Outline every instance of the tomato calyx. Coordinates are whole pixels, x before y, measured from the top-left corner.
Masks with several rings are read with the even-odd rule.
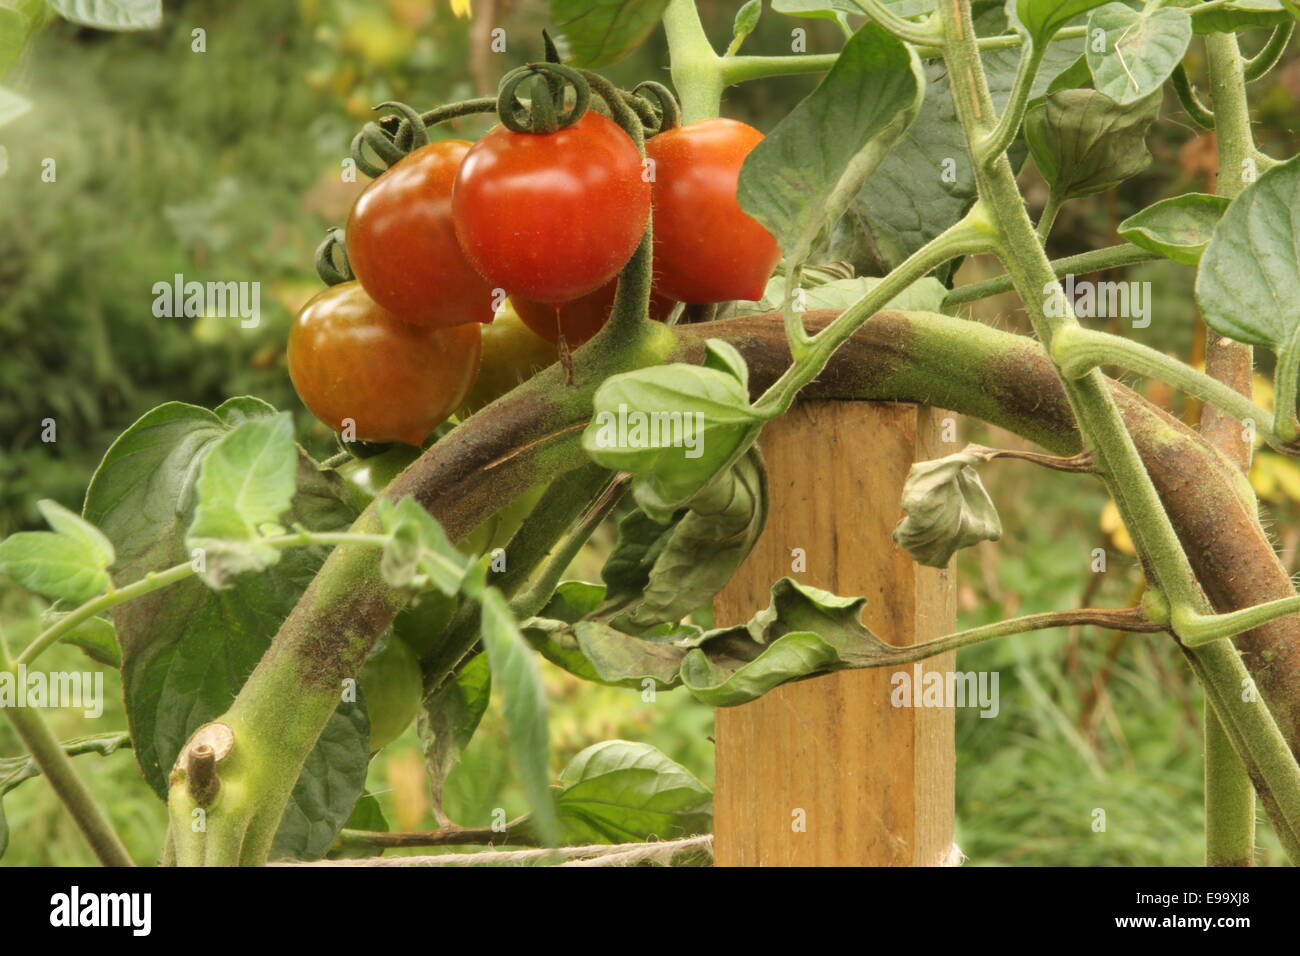
[[[507,73],[500,84],[496,108],[501,124],[514,133],[548,135],[572,125],[582,118],[590,103],[591,89],[583,72],[554,62],[529,63]],[[518,97],[519,88],[526,82],[531,84],[530,102],[526,107]],[[570,86],[574,93],[573,103],[566,105],[566,90]]]

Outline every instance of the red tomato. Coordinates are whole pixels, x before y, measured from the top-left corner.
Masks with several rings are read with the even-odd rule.
[[[572,125],[551,134],[516,133],[497,126],[476,143],[464,159],[453,188],[452,207],[456,231],[467,257],[490,284],[514,295],[540,302],[568,302],[595,291],[615,277],[634,252],[648,223],[651,188],[643,173],[642,160],[633,142],[613,121],[591,110]]]
[[[309,301],[294,320],[288,342],[288,368],[296,392],[314,416],[336,431],[343,431],[345,418],[355,422],[355,439],[372,442],[401,442],[418,446],[461,403],[477,376],[481,347],[481,327],[476,323],[436,329],[403,322],[375,304],[356,281],[329,287]]]
[[[617,288],[617,278],[594,292],[570,302],[555,304],[533,301],[514,296],[510,300],[523,323],[536,334],[552,343],[558,342],[558,330],[562,327],[567,345],[572,349],[592,338],[606,322],[612,310]],[[676,302],[652,291],[649,304],[649,317],[662,322],[671,312]]]
[[[745,158],[763,137],[758,130],[737,121],[719,118],[706,120],[660,133],[646,142],[647,156],[655,161],[653,192],[654,260],[656,289],[679,302],[702,303],[760,299],[781,253],[769,231],[740,208],[736,198],[738,177]]]
[[[347,255],[357,279],[374,302],[406,322],[442,327],[472,322],[490,323],[494,310],[491,288],[474,269],[461,251],[451,219],[451,194],[455,175],[472,144],[459,140],[445,140],[416,149],[369,185],[354,204],[346,227]]]

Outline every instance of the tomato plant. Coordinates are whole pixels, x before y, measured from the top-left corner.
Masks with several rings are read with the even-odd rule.
[[[317,254],[328,287],[302,307],[288,332],[287,373],[307,410],[349,442],[400,445],[319,458],[318,436],[254,395],[234,396],[211,409],[176,401],[146,411],[107,449],[78,514],[49,499],[36,505],[49,527],[0,540],[0,566],[22,619],[0,642],[0,696],[61,641],[120,671],[128,729],[59,743],[39,707],[0,707],[30,755],[0,761],[0,793],[44,775],[101,862],[126,865],[132,858],[70,758],[130,747],[168,822],[163,863],[222,866],[400,846],[537,845],[609,862],[662,860],[707,851],[713,793],[693,772],[648,744],[610,739],[582,749],[554,778],[545,682],[533,658],[646,704],[673,690],[715,709],[747,704],[781,686],[855,668],[907,668],[1010,635],[1065,628],[1140,634],[1188,667],[1186,709],[1204,728],[1206,862],[1240,866],[1256,859],[1256,798],[1280,854],[1300,862],[1300,597],[1265,533],[1245,471],[1263,442],[1273,471],[1300,452],[1300,312],[1288,291],[1300,286],[1300,157],[1274,159],[1259,142],[1247,91],[1287,53],[1295,3],[925,2],[772,6],[825,21],[828,52],[740,55],[762,4],[741,7],[726,51],[716,51],[692,2],[553,3],[568,42],[505,74],[498,93],[418,111],[404,103],[361,127],[341,165],[375,179]],[[826,552],[850,561],[864,539],[910,582],[951,582],[954,554],[1005,533],[981,469],[1043,467],[1105,487],[1107,528],[1138,558],[1113,579],[1131,607],[1057,607],[910,643],[885,641],[862,622],[863,599],[831,594],[794,558],[808,553],[781,488],[757,442],[793,441],[766,429],[807,399],[939,406],[1042,448],[968,446],[925,462],[846,434],[798,433],[794,453],[890,455],[900,501],[811,474],[826,491]],[[1203,369],[1128,335],[1147,315],[1098,313],[1098,297],[1137,302],[1075,278],[1159,260],[1204,320]],[[508,751],[522,817],[483,830],[451,820],[440,796],[496,693],[506,739],[483,734],[476,746]],[[1215,159],[1214,194],[1189,192],[1111,215],[1142,192],[1148,135],[1176,99]],[[403,732],[418,711],[433,830],[393,834],[365,792],[372,753]],[[722,115],[727,88],[804,72],[821,77],[809,94],[760,131]],[[765,534],[780,562],[769,593],[728,626],[713,626],[711,606],[735,573],[768,567],[749,557]],[[597,72],[644,41],[654,12],[661,15],[674,90],[650,77],[625,90]],[[1101,194],[1107,244],[1086,252],[1056,248],[1057,216]],[[1157,380],[1208,410],[1193,427],[1098,371],[1113,366]],[[188,216],[219,218],[224,194],[167,213],[201,260],[228,234],[186,226]],[[1028,323],[1015,333],[967,314],[966,306],[1013,292]],[[871,828],[863,845],[906,845],[877,807],[841,822]],[[1251,393],[1257,349],[1274,353],[1271,408]],[[479,116],[497,121],[478,141],[426,141],[433,126],[472,130]],[[146,5],[76,5],[79,22],[106,10],[133,29]],[[862,505],[903,516],[890,534],[855,517]],[[924,617],[880,586],[884,620]],[[1051,716],[1079,750],[1090,745],[1055,697]],[[1215,95],[1211,114],[1191,77],[1203,51]],[[0,5],[6,36],[37,30],[28,15]],[[691,324],[656,322],[674,302],[720,307],[687,311]],[[220,321],[220,291],[181,315]],[[917,409],[903,437],[939,447]],[[0,88],[0,119],[31,104]],[[851,700],[869,714],[897,705],[883,696]],[[503,292],[514,304],[483,324]]]
[[[662,295],[682,302],[703,303],[761,299],[767,280],[782,254],[769,230],[742,210],[737,202],[737,184],[744,159],[764,137],[756,129],[734,120],[716,117],[662,132],[647,141],[647,156],[654,161],[653,197],[655,282]]]
[[[650,185],[643,176],[642,160],[633,142],[613,121],[591,110],[572,124],[553,133],[519,133],[500,126],[487,133],[466,155],[455,181],[452,203],[456,231],[466,255],[491,285],[523,298],[544,302],[569,302],[607,285],[628,261],[641,240],[650,212]]]
[[[419,326],[403,322],[373,302],[357,282],[338,284],[319,293],[300,311],[290,331],[288,350],[289,373],[300,398],[318,419],[335,431],[345,432],[351,423],[354,439],[373,442],[401,442],[418,446],[465,398],[477,375],[481,349],[481,332],[476,323],[444,328]]]
[[[374,302],[405,321],[437,327],[492,321],[494,303],[491,288],[466,260],[459,247],[451,217],[452,183],[471,144],[461,140],[444,140],[417,148],[368,186],[351,209],[346,229],[348,258],[358,281]]]

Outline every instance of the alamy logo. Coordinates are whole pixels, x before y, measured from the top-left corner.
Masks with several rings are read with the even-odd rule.
[[[222,317],[239,317],[241,328],[256,328],[260,321],[260,283],[256,281],[248,282],[211,282],[185,281],[183,274],[176,274],[171,282],[160,281],[153,285],[153,315],[160,318],[197,317],[205,316]]]
[[[617,414],[601,410],[594,419],[598,429],[595,436],[597,446],[603,448],[654,448],[683,447],[685,458],[699,458],[703,453],[704,414],[700,412],[661,411],[649,413],[637,410],[630,410],[626,404],[619,404]]]
[[[891,705],[895,707],[978,707],[980,718],[995,718],[999,712],[999,672],[956,672],[924,671],[921,662],[916,662],[911,672],[899,671],[891,675]]]
[[[1051,282],[1043,285],[1044,311],[1050,317],[1065,317],[1071,310],[1076,318],[1119,318],[1132,319],[1132,328],[1147,328],[1151,322],[1151,291],[1149,282],[1131,281],[1104,281],[1100,282],[1078,281],[1073,274],[1067,274],[1061,283]]]
[[[82,893],[77,885],[73,885],[68,893],[56,893],[51,898],[50,925],[56,927],[130,927],[134,936],[148,936],[151,930],[151,893]]]
[[[25,664],[19,664],[14,671],[0,671],[0,708],[80,708],[87,718],[99,718],[103,712],[103,672],[55,672],[29,671]]]

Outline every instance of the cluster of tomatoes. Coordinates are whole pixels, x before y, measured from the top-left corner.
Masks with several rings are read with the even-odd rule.
[[[298,314],[289,336],[288,361],[292,382],[305,405],[325,424],[360,441],[420,445],[450,414],[473,412],[554,359],[556,341],[575,347],[596,334],[611,312],[619,273],[637,250],[653,211],[653,318],[664,319],[676,304],[759,299],[781,253],[769,232],[741,210],[735,197],[743,159],[763,136],[736,120],[714,119],[665,130],[647,140],[645,160],[627,133],[603,114],[589,110],[569,125],[549,133],[518,132],[497,125],[476,143],[446,139],[416,148],[371,183],[355,202],[346,226],[347,258],[355,277],[317,294]]]

